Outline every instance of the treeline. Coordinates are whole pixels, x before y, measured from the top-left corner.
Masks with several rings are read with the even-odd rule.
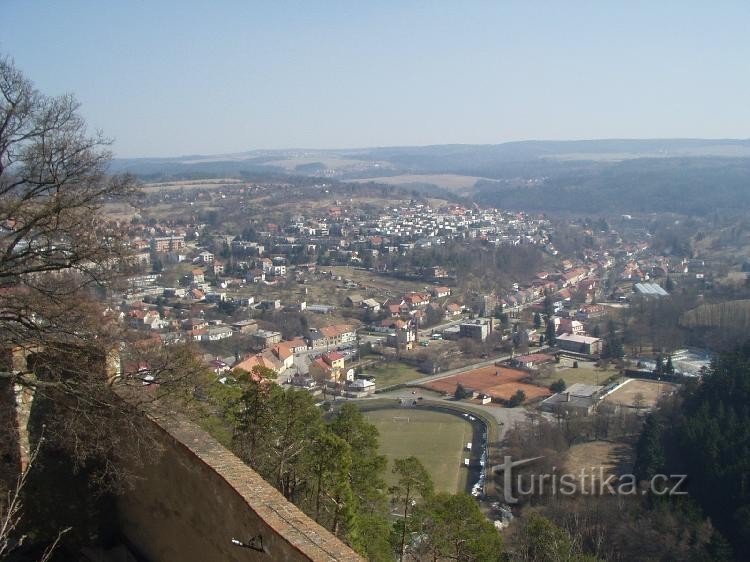
[[[408,560],[501,560],[503,550],[501,536],[480,511],[477,502],[466,494],[453,495],[434,492],[429,472],[413,457],[395,460],[393,470],[397,482],[389,488],[385,483],[386,458],[378,453],[378,433],[355,405],[347,403],[327,419],[313,397],[306,391],[282,388],[265,379],[273,373],[257,367],[252,374],[240,375],[238,385],[212,385],[209,400],[220,423],[211,428],[242,459],[308,515],[369,559],[377,561]]]
[[[687,386],[683,395],[663,405],[650,416],[638,447],[637,472],[642,479],[665,471],[688,474],[689,493],[700,505],[716,527],[722,531],[732,544],[737,558],[742,559],[750,550],[750,406],[750,344],[746,343],[735,351],[719,356],[700,383]]]
[[[701,305],[685,313],[680,320],[680,324],[689,328],[704,327],[715,327],[724,329],[733,328],[746,331],[750,326],[750,300],[740,300],[738,301],[731,301],[722,303]]]
[[[543,266],[544,254],[536,246],[508,246],[494,247],[485,245],[477,241],[462,242],[452,241],[447,244],[425,248],[418,248],[404,255],[387,254],[378,261],[378,265],[384,265],[391,271],[395,268],[401,271],[410,270],[415,271],[439,265],[456,274],[457,284],[467,290],[487,291],[508,288],[514,281],[531,278]]]
[[[517,519],[510,528],[506,541],[506,550],[510,560],[624,561],[639,560],[730,560],[732,551],[690,498],[678,497],[666,499],[639,493],[630,495],[588,494],[565,495],[553,492],[550,486],[544,494],[520,496],[514,486],[513,494],[521,500]],[[524,490],[530,490],[533,478],[538,482],[541,475],[578,474],[580,466],[569,466],[569,446],[584,441],[602,439],[619,443],[617,453],[625,461],[642,424],[637,413],[603,409],[592,416],[557,416],[553,421],[534,415],[510,429],[506,436],[506,451],[513,458],[536,458],[535,462],[526,467],[514,469],[513,477]],[[504,487],[504,479],[502,475],[495,479],[499,487]]]

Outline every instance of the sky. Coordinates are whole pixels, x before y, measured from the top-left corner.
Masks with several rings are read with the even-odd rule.
[[[113,150],[120,157],[216,154],[275,148],[338,148],[466,143],[488,144],[531,139],[662,138],[750,138],[750,1],[633,0],[413,1],[244,1],[4,0],[0,26],[0,49],[47,95],[74,93],[90,126],[115,139]]]

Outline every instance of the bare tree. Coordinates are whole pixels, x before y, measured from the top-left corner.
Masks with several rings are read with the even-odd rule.
[[[128,332],[115,311],[107,307],[106,297],[114,293],[129,267],[129,252],[124,230],[101,211],[107,203],[126,200],[137,193],[138,186],[132,177],[108,175],[110,141],[98,133],[90,135],[73,96],[49,97],[39,93],[8,57],[0,57],[0,396],[9,401],[0,408],[15,408],[13,396],[22,388],[34,399],[26,420],[12,419],[0,429],[0,444],[19,439],[20,428],[45,426],[45,449],[64,450],[77,469],[94,463],[101,481],[111,483],[121,475],[115,453],[132,452],[139,455],[153,448],[141,430],[143,400],[152,401],[171,384],[182,383],[195,369],[190,351],[143,342]],[[137,400],[122,400],[122,393],[128,393]],[[33,436],[27,450],[34,447]]]
[[[4,558],[23,545],[26,540],[27,536],[22,533],[19,537],[16,532],[20,524],[23,504],[23,494],[29,474],[37,459],[42,441],[41,438],[29,457],[29,462],[17,479],[14,486],[7,492],[5,497],[0,497],[0,560]],[[63,536],[69,532],[71,528],[67,527],[58,531],[57,535],[43,551],[39,561],[45,562],[49,560]]]

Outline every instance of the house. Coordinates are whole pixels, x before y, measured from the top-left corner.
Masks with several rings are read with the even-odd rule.
[[[451,292],[450,288],[442,286],[437,287],[433,287],[429,292],[436,298],[441,298],[445,297],[450,296]]]
[[[191,318],[184,321],[183,324],[183,328],[188,331],[198,330],[203,329],[208,327],[208,323],[205,319],[199,318]]]
[[[371,298],[362,300],[362,307],[371,312],[376,313],[380,311],[381,306],[379,302]]]
[[[325,348],[328,344],[326,336],[321,333],[319,329],[310,329],[306,337],[307,342],[310,349],[318,349]]]
[[[308,339],[310,346],[314,349],[324,347],[333,347],[352,342],[356,340],[356,332],[354,326],[345,324],[338,324],[320,328],[319,330],[311,330]]]
[[[581,320],[587,320],[603,316],[607,313],[607,309],[605,306],[597,304],[587,304],[581,306],[576,313],[576,317]]]
[[[262,300],[260,303],[260,308],[267,310],[277,310],[281,308],[281,301],[278,299],[272,299],[270,300]]]
[[[308,350],[308,345],[304,338],[295,338],[295,339],[283,342],[283,343],[291,349],[293,353],[298,353]]]
[[[387,309],[392,318],[396,318],[400,316],[401,314],[401,305],[399,304],[387,304]]]
[[[421,308],[427,306],[429,303],[429,297],[426,295],[418,293],[411,293],[404,296],[403,300],[406,305],[410,308]]]
[[[205,275],[203,270],[199,269],[193,269],[191,273],[191,280],[192,284],[203,284],[205,281]]]
[[[197,301],[201,301],[205,299],[205,292],[202,290],[198,288],[194,288],[187,294],[187,298],[191,300]]]
[[[259,329],[256,320],[249,319],[235,322],[231,324],[232,329],[236,332],[242,334],[246,334],[251,333]]]
[[[451,303],[446,306],[445,316],[449,318],[455,316],[460,315],[463,307],[460,305],[455,303]]]
[[[294,374],[289,380],[290,384],[296,387],[302,388],[308,390],[314,390],[317,384],[314,379],[308,375]]]
[[[582,323],[576,320],[573,320],[569,318],[557,318],[557,316],[554,320],[556,327],[556,334],[563,334],[565,333],[577,335],[584,335],[584,327]]]
[[[387,335],[386,344],[391,347],[407,349],[408,350],[412,348],[416,339],[416,332],[405,325],[403,328],[397,328],[395,333]]]
[[[282,333],[259,329],[251,334],[251,336],[254,342],[258,347],[265,348],[278,343],[282,341]]]
[[[285,342],[281,342],[271,348],[272,352],[281,363],[283,368],[278,372],[282,372],[285,370],[293,367],[294,363],[294,350]]]
[[[266,277],[266,273],[259,269],[253,269],[248,271],[245,277],[246,281],[250,283],[260,283],[265,281]]]
[[[316,358],[309,366],[309,375],[318,382],[334,382],[339,383],[344,381],[346,375],[344,369],[344,356],[337,352],[325,353],[320,357]]]
[[[375,384],[371,381],[364,379],[357,379],[350,382],[347,387],[347,391],[354,394],[359,395],[364,395],[373,393],[375,389]]]
[[[345,302],[346,307],[357,307],[361,306],[364,299],[361,295],[357,294],[353,294],[346,297]]]
[[[216,327],[211,327],[206,330],[207,334],[207,341],[217,341],[230,338],[233,336],[234,332],[231,327],[227,326],[214,326]]]
[[[285,276],[287,273],[287,269],[286,265],[273,264],[270,270],[266,273],[272,276]]]
[[[253,355],[248,356],[242,361],[234,365],[231,372],[235,373],[240,370],[252,373],[255,366],[269,369],[278,375],[282,367],[281,362],[268,350],[264,350],[263,352]],[[259,383],[258,377],[252,376],[253,380]]]
[[[198,258],[200,262],[207,265],[213,263],[214,261],[214,254],[208,251],[203,251],[199,253]]]
[[[552,356],[540,353],[518,356],[512,359],[511,364],[515,367],[530,369],[538,369],[541,365],[554,362],[555,358]]]
[[[163,293],[163,297],[171,297],[184,298],[187,294],[187,289],[183,288],[164,288]]]

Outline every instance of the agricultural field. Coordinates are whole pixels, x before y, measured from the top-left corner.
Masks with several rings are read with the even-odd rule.
[[[472,441],[473,429],[469,422],[456,415],[412,408],[390,408],[364,412],[367,419],[377,427],[380,435],[380,452],[387,457],[389,464],[386,473],[386,480],[389,485],[394,484],[397,478],[392,473],[393,459],[414,456],[419,459],[431,474],[436,491],[455,493],[466,489],[468,470],[463,467],[465,444]]]

